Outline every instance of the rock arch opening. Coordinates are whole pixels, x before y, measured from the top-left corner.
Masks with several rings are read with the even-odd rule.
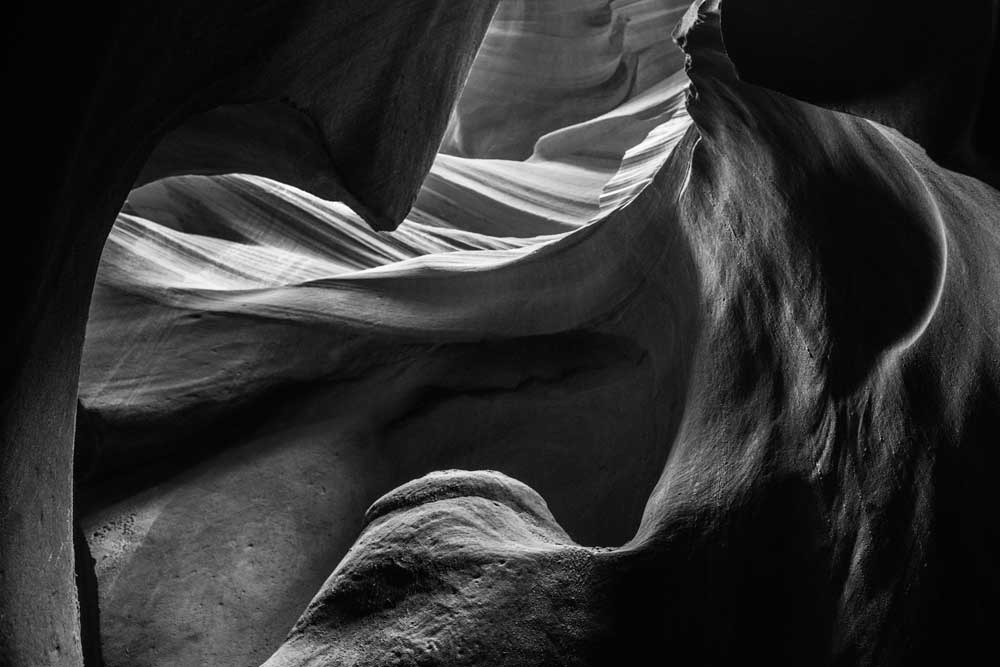
[[[356,211],[281,181],[288,147],[311,145],[298,106],[255,105],[214,110],[166,136],[140,181],[155,180],[132,190],[106,242],[91,306],[80,384],[78,483],[83,526],[97,564],[106,660],[239,663],[267,658],[359,533],[366,506],[392,488],[432,471],[450,468],[497,469],[536,488],[564,528],[583,545],[617,546],[631,540],[667,454],[683,404],[689,323],[666,331],[658,315],[676,321],[673,303],[644,315],[626,296],[645,269],[610,259],[641,224],[616,212],[636,197],[666,160],[685,130],[683,57],[669,35],[685,3],[500,3],[412,212],[395,232],[375,232]],[[207,174],[237,155],[256,174],[173,176],[198,155]],[[280,160],[263,166],[256,158],[278,147]],[[665,358],[661,339],[676,338]],[[310,181],[296,171],[296,186]]]

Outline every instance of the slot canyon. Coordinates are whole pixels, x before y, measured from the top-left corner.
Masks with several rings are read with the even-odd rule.
[[[224,0],[113,1],[85,7],[14,2],[5,34],[9,230],[1,249],[6,301],[0,392],[0,667],[337,666],[930,665],[987,663],[1000,613],[1000,525],[991,472],[1000,466],[1000,0],[968,0],[950,8],[921,0]]]

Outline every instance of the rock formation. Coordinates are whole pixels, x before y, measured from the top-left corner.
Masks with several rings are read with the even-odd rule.
[[[984,0],[942,19],[920,3],[766,3],[747,0],[503,0],[487,29],[494,4],[425,2],[313,4],[295,16],[279,8],[239,13],[208,72],[197,40],[182,62],[154,58],[145,67],[169,85],[153,89],[122,83],[151,38],[162,46],[218,31],[230,7],[195,21],[184,7],[121,10],[119,42],[73,66],[100,73],[75,99],[92,125],[70,130],[77,151],[47,167],[45,222],[13,266],[28,278],[11,304],[21,318],[7,341],[0,482],[0,664],[78,663],[69,529],[69,437],[77,367],[76,508],[93,560],[106,664],[439,665],[778,664],[969,664],[988,652],[1000,585],[990,480],[1000,433],[1000,210],[993,125],[997,2]],[[84,616],[94,623],[94,585],[79,578]],[[111,115],[99,100],[130,100]],[[98,269],[99,244],[116,209]],[[108,143],[122,117],[128,132]]]
[[[405,215],[446,127],[452,105],[497,2],[453,3],[441,0],[379,1],[227,2],[114,2],[58,8],[22,1],[6,9],[4,73],[13,101],[4,108],[10,165],[18,165],[11,196],[31,208],[13,243],[4,243],[2,261],[10,326],[3,328],[0,402],[0,655],[5,662],[29,665],[78,661],[80,656],[71,528],[72,464],[77,384],[88,306],[102,246],[119,209],[157,143],[167,135],[167,158],[153,161],[155,175],[173,173],[179,167],[168,150],[171,138],[190,118],[196,125],[191,141],[198,147],[203,114],[234,105],[265,106],[260,122],[233,123],[232,165],[212,161],[213,170],[230,171],[264,163],[267,175],[297,176],[282,167],[282,156],[299,155],[308,161],[307,176],[321,166],[339,193],[375,226],[392,227]],[[267,160],[268,135],[257,147],[247,136],[249,130],[270,128],[267,111],[278,101],[297,111],[285,150]],[[303,132],[321,145],[304,151]],[[194,170],[206,169],[202,161],[191,158]],[[310,158],[326,155],[325,166]]]
[[[626,247],[603,243],[644,267],[635,291],[600,327],[630,329],[630,309],[654,318],[649,304],[671,304],[655,325],[661,336],[643,344],[660,377],[683,373],[681,403],[658,402],[660,413],[677,415],[671,452],[634,537],[618,549],[582,547],[561,531],[529,488],[490,473],[435,474],[387,494],[369,510],[365,530],[268,665],[339,664],[642,664],[653,655],[688,664],[928,664],[974,660],[989,642],[989,620],[997,618],[997,540],[988,489],[1000,424],[1000,359],[991,333],[997,330],[998,191],[973,178],[943,169],[898,131],[872,121],[816,107],[739,81],[724,51],[716,2],[693,7],[678,34],[690,57],[692,127],[647,189],[600,228],[631,227]]]
[[[79,392],[87,418],[80,426],[95,452],[81,468],[88,507],[85,525],[97,559],[107,660],[231,664],[262,662],[275,649],[357,535],[366,506],[396,485],[441,467],[490,465],[539,487],[573,533],[591,543],[621,543],[630,538],[666,454],[664,428],[652,405],[650,365],[634,341],[585,326],[623,298],[636,269],[606,256],[600,242],[585,242],[607,218],[646,185],[687,128],[683,59],[669,34],[686,7],[652,2],[633,24],[640,29],[658,21],[658,41],[631,35],[615,47],[630,71],[662,62],[668,48],[676,71],[593,112],[595,116],[538,136],[530,158],[522,162],[439,154],[407,220],[393,234],[374,233],[348,208],[259,177],[177,177],[133,191],[106,244],[91,311]],[[126,490],[107,498],[109,476],[137,476],[130,489],[167,479],[165,487],[133,496]],[[494,65],[490,52],[482,50],[469,78]],[[622,451],[605,444],[618,437],[635,461],[622,468]],[[543,458],[565,473],[551,476],[538,462]],[[201,531],[191,534],[191,513],[200,514]],[[609,58],[609,45],[597,42],[589,48]],[[149,583],[176,575],[169,590]],[[233,523],[231,508],[240,507],[245,520]],[[278,516],[297,517],[278,530]],[[580,420],[584,404],[594,418]]]

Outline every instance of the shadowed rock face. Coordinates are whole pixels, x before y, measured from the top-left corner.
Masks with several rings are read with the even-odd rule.
[[[949,659],[972,660],[989,637],[988,619],[996,619],[996,535],[987,488],[1000,420],[1000,357],[995,346],[997,261],[997,191],[974,179],[941,169],[916,144],[882,124],[809,105],[739,81],[723,49],[717,6],[707,3],[691,12],[679,35],[691,59],[693,125],[649,187],[596,231],[630,227],[630,256],[651,258],[633,299],[691,304],[697,319],[682,328],[676,352],[691,358],[679,433],[635,537],[621,548],[581,548],[557,528],[528,488],[492,473],[442,473],[402,486],[371,507],[365,530],[268,665],[357,664],[633,664],[652,654],[701,665],[764,661],[770,664],[934,664]],[[637,241],[653,228],[657,243]]]
[[[274,32],[276,41],[266,59],[255,53],[255,69],[240,68],[237,88],[227,94],[227,105],[203,104],[194,111],[206,111],[183,120],[159,142],[137,179],[137,185],[174,174],[246,173],[271,177],[328,199],[344,201],[375,229],[394,229],[408,212],[434,156],[455,100],[497,1],[456,6],[419,0],[401,2],[350,0],[346,2],[314,2],[287,14],[288,33]],[[258,9],[250,28],[260,31],[270,17]],[[156,15],[143,18],[155,22]]]
[[[409,145],[396,133],[350,123],[381,111],[399,83],[319,65],[344,53],[317,36],[326,16],[246,15],[248,24],[280,30],[271,58],[247,66],[229,89],[269,93],[211,97],[226,107],[167,123],[176,129],[160,143],[109,235],[98,274],[81,366],[77,475],[99,591],[108,664],[438,665],[648,664],[651,656],[690,664],[912,664],[970,663],[986,650],[999,614],[991,472],[1000,431],[998,192],[931,159],[964,152],[977,94],[944,111],[928,92],[966,80],[976,88],[992,38],[985,28],[964,42],[960,61],[972,69],[938,65],[916,9],[886,38],[886,58],[852,80],[830,55],[843,39],[886,24],[893,4],[828,11],[830,4],[798,3],[783,14],[759,11],[765,2],[695,2],[677,32],[688,64],[665,36],[688,2],[527,3],[509,0],[488,32],[481,52],[412,211],[394,234],[374,234],[367,185],[378,200],[387,154]],[[36,342],[20,381],[4,392],[2,657],[17,665],[75,660],[68,588],[25,612],[28,588],[64,580],[71,391],[64,375],[79,365],[69,326],[81,325],[97,244],[76,247],[81,278],[54,296],[49,319],[30,319],[13,333]],[[438,85],[452,92],[488,16],[399,10],[417,34],[468,19],[468,47],[417,39],[414,62],[401,29],[398,50],[376,49],[349,30],[343,44],[390,69],[419,67],[431,56],[419,49],[431,42],[458,54]],[[401,166],[406,176],[383,209],[394,226],[430,155]],[[899,44],[916,44],[921,75],[900,74]],[[316,91],[348,90],[355,105],[331,104]],[[349,25],[382,25],[364,5]],[[94,226],[121,195],[91,206]],[[338,170],[338,155],[354,155],[358,169]],[[427,125],[445,132],[436,106]],[[203,176],[238,169],[255,175]]]
[[[102,245],[116,214],[156,143],[178,126],[146,172],[157,175],[177,170],[262,171],[308,187],[321,183],[323,195],[334,190],[376,226],[395,227],[410,206],[443,133],[451,107],[496,3],[365,2],[197,2],[114,2],[58,9],[27,2],[8,8],[4,64],[5,81],[18,103],[5,106],[5,126],[13,134],[8,157],[20,170],[12,191],[32,209],[16,243],[3,244],[5,303],[11,324],[3,330],[0,430],[0,661],[16,664],[74,663],[80,659],[70,523],[72,451],[76,390],[87,309]],[[242,105],[216,154],[179,164],[174,145],[199,147],[220,123],[198,116],[222,105]],[[276,119],[286,130],[277,138],[272,131]],[[289,154],[302,155],[306,165],[292,164]],[[182,126],[193,117],[194,128],[189,132]]]
[[[609,214],[634,197],[670,153],[689,123],[683,104],[687,79],[679,70],[596,115],[537,137],[533,158],[520,162],[439,155],[411,213],[394,234],[375,234],[350,210],[266,179],[239,176],[171,179],[133,191],[106,245],[92,305],[80,389],[96,454],[83,469],[84,525],[98,562],[105,651],[110,664],[252,664],[271,655],[356,537],[367,505],[395,486],[436,469],[486,466],[502,470],[539,489],[568,532],[586,544],[621,544],[633,535],[676,428],[676,410],[657,411],[658,397],[677,402],[684,391],[683,357],[653,365],[645,341],[671,336],[651,313],[676,308],[669,302],[618,312],[642,269],[627,255],[607,254],[607,237],[588,243]],[[609,48],[630,49],[629,59],[642,68],[669,47],[678,68],[682,59],[669,34],[684,7],[653,4],[637,15],[628,33],[658,24],[657,37],[588,46],[606,58]],[[482,51],[469,76],[494,63],[491,52]],[[131,487],[116,488],[122,475],[133,475]],[[626,327],[600,325],[626,316]]]
[[[895,0],[880,1],[798,2],[787,0],[767,3],[738,1],[728,3],[723,28],[727,49],[744,81],[765,86],[808,101],[867,117],[897,129],[921,144],[933,158],[949,167],[995,182],[1000,148],[993,131],[997,97],[995,78],[987,84],[988,72],[996,67],[995,48],[999,4],[994,0],[975,0],[965,3],[959,11],[950,11],[936,4]]]

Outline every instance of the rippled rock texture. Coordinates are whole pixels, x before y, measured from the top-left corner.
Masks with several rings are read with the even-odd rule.
[[[366,506],[397,485],[442,467],[497,468],[536,487],[576,537],[590,544],[621,544],[631,536],[664,460],[676,417],[657,414],[656,395],[679,396],[681,373],[654,374],[677,363],[653,364],[638,337],[651,341],[665,333],[637,311],[626,326],[599,327],[627,299],[647,262],[616,254],[605,238],[624,248],[632,226],[606,224],[651,181],[689,125],[683,57],[669,34],[687,7],[682,3],[626,3],[610,12],[604,2],[586,8],[564,3],[502,5],[469,76],[473,82],[513,63],[489,46],[509,39],[564,63],[562,89],[550,87],[555,70],[515,66],[533,93],[522,98],[550,109],[559,127],[532,126],[533,110],[513,107],[506,112],[531,144],[524,160],[439,153],[406,221],[394,233],[375,233],[351,210],[272,180],[244,175],[172,178],[133,190],[106,244],[92,304],[80,384],[81,439],[93,444],[78,460],[87,495],[95,500],[84,522],[98,565],[107,661],[250,663],[272,653],[358,534]],[[451,123],[487,137],[482,86],[469,85],[460,99]],[[577,105],[622,75],[630,84],[581,111]],[[110,497],[105,479],[135,478]],[[581,60],[601,64],[572,83]],[[506,99],[522,99],[508,73]]]
[[[396,99],[393,76],[372,87],[352,69],[308,77],[348,48],[321,51],[318,22],[283,48],[268,76],[301,72],[282,98],[261,102],[241,100],[191,116],[161,139],[117,216],[100,259],[80,365],[75,459],[78,512],[95,564],[104,658],[108,665],[439,665],[780,664],[894,665],[972,663],[987,650],[1000,599],[1000,555],[990,483],[1000,434],[1000,206],[989,117],[997,3],[983,0],[936,23],[931,5],[660,0],[503,0],[486,29],[492,9],[388,11],[401,31],[395,60],[379,72],[447,71],[426,126],[360,121]],[[407,58],[405,32],[415,22],[427,31],[467,24],[469,40]],[[360,17],[361,35],[385,17],[381,5]],[[315,94],[326,88],[348,91],[349,106]]]
[[[349,201],[373,226],[395,227],[410,207],[444,133],[455,100],[497,2],[317,0],[296,3],[235,0],[160,3],[114,1],[63,8],[23,1],[8,7],[4,33],[4,76],[15,103],[4,105],[4,127],[9,130],[8,159],[18,166],[9,187],[25,220],[1,248],[9,326],[2,328],[0,407],[0,657],[16,664],[74,663],[80,658],[71,522],[73,493],[72,462],[80,361],[89,303],[102,247],[130,188],[148,174],[261,171],[331,193]],[[174,145],[200,146],[206,127],[221,131],[217,154],[196,151],[178,162]],[[213,123],[217,109],[236,112],[236,119]]]

